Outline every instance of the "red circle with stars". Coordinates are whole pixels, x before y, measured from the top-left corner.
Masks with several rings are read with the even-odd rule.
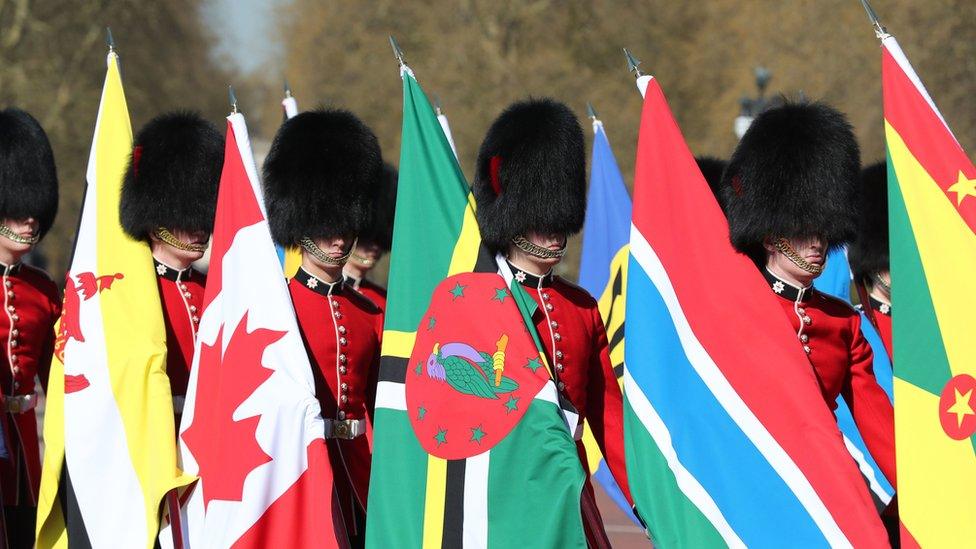
[[[939,407],[940,422],[945,433],[954,440],[964,440],[976,433],[976,379],[967,374],[960,374],[950,379],[943,388],[940,398]]]

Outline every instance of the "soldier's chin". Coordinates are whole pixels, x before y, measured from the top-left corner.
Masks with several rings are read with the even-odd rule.
[[[31,250],[34,244],[19,242],[4,238],[3,241],[3,247],[12,253],[17,254],[22,254],[26,253]]]

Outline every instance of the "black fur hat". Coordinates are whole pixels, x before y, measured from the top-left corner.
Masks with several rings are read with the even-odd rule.
[[[474,189],[477,206],[477,215],[483,240],[489,249],[496,252],[506,250],[513,237],[532,231],[544,234],[575,234],[582,229],[586,205],[585,158],[583,133],[577,118],[567,106],[550,99],[533,99],[512,104],[493,122],[481,146],[477,161]]]
[[[861,213],[858,234],[849,247],[848,256],[852,271],[856,280],[864,280],[877,273],[889,270],[889,238],[887,176],[887,164],[883,161],[865,168],[861,173]]]
[[[765,262],[764,238],[820,236],[831,249],[852,241],[857,231],[860,162],[858,146],[846,117],[833,108],[821,103],[789,103],[767,111],[757,117],[736,148],[721,180],[732,245],[760,264]]]
[[[39,236],[44,236],[52,225],[58,209],[58,184],[53,154],[48,138],[39,123],[27,112],[14,108],[8,108],[0,111],[0,218],[18,219],[35,218],[39,225]]]
[[[372,212],[370,224],[359,234],[359,242],[364,243],[374,243],[387,252],[391,249],[392,243],[398,176],[398,170],[389,163],[384,163],[380,183],[377,189],[377,193],[372,202]]]
[[[297,245],[303,237],[316,238],[360,234],[369,226],[372,203],[376,196],[382,169],[381,151],[376,136],[361,120],[349,111],[336,108],[304,112],[286,121],[278,131],[264,165],[265,200],[272,236],[280,245]]]
[[[179,111],[162,114],[148,122],[136,135],[129,165],[125,174],[120,201],[120,221],[125,232],[136,239],[147,240],[152,232],[159,228],[212,232],[218,189],[224,154],[224,139],[214,125],[192,112]]]
[[[706,156],[697,156],[695,159],[702,174],[723,211],[725,210],[724,196],[721,190],[722,176],[727,163],[726,161],[714,157]]]

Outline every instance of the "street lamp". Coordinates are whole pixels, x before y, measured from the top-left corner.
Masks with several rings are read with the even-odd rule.
[[[738,139],[742,138],[756,116],[762,112],[770,105],[771,101],[765,97],[765,91],[772,77],[771,71],[766,68],[761,66],[757,66],[754,71],[757,94],[754,99],[744,95],[740,100],[740,114],[735,118],[734,125],[734,131]]]

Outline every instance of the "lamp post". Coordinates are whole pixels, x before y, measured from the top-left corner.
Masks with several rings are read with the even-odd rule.
[[[740,140],[756,116],[762,112],[769,106],[771,102],[765,95],[766,89],[772,77],[771,71],[766,68],[758,65],[754,70],[757,93],[756,97],[752,98],[745,96],[740,99],[740,114],[735,118],[733,130]]]

